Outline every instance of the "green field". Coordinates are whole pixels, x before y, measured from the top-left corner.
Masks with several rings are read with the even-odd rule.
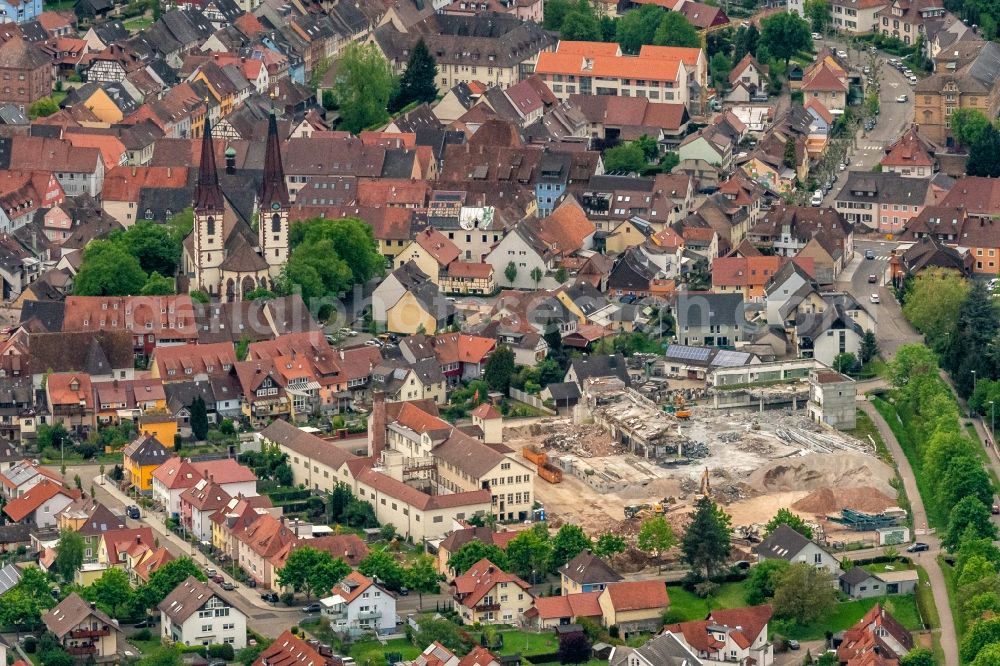
[[[715,595],[705,598],[701,598],[679,586],[668,586],[667,590],[670,602],[669,614],[674,621],[704,620],[712,609],[721,608],[732,608],[745,606],[744,587],[741,582],[722,583]]]

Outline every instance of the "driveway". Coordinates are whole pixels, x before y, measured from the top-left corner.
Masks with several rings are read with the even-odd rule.
[[[880,414],[869,401],[863,401],[860,405],[867,415],[872,419],[896,464],[911,506],[916,537],[929,545],[931,550],[916,554],[915,561],[923,567],[927,573],[934,600],[941,623],[939,638],[945,657],[945,666],[959,666],[958,645],[954,621],[949,603],[945,581],[936,556],[941,553],[940,541],[936,535],[928,531],[927,515],[920,495],[918,491],[912,469],[894,434]]]

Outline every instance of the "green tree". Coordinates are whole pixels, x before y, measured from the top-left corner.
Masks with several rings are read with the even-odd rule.
[[[912,649],[900,659],[899,666],[935,666],[935,662],[933,654],[929,649],[917,647]]]
[[[76,530],[62,529],[59,535],[59,540],[56,546],[56,555],[54,565],[55,570],[64,582],[69,583],[73,581],[76,573],[82,565],[84,556],[85,543],[83,538]]]
[[[733,62],[739,62],[744,56],[748,54],[756,56],[757,52],[757,46],[760,38],[760,34],[755,24],[749,23],[738,28],[734,36],[733,57]]]
[[[713,85],[717,88],[722,89],[728,87],[728,78],[733,65],[732,61],[723,53],[719,52],[712,56],[709,62],[709,68]]]
[[[641,172],[647,165],[647,161],[641,147],[633,142],[628,142],[609,149],[604,153],[604,162],[606,171],[611,172]]]
[[[504,274],[508,282],[509,286],[513,287],[515,281],[517,276],[518,271],[515,262],[510,261],[504,270]]]
[[[414,102],[422,102],[431,103],[435,101],[438,91],[436,83],[437,71],[436,61],[429,51],[422,37],[414,47],[409,59],[406,69],[400,79],[398,92],[396,96],[395,105],[396,109],[401,109]]]
[[[448,566],[455,571],[456,575],[460,575],[464,573],[473,565],[483,559],[487,559],[501,569],[507,570],[508,562],[506,552],[494,544],[487,544],[477,540],[468,542],[462,546],[451,555],[448,561]]]
[[[783,156],[783,165],[788,168],[795,169],[797,165],[796,146],[795,140],[791,137],[787,137],[785,140]]]
[[[94,240],[83,250],[83,259],[79,271],[74,279],[74,294],[88,296],[115,296],[138,295],[147,281],[147,277],[138,260],[119,244],[109,240]]]
[[[138,260],[141,267],[147,273],[154,272],[167,277],[175,275],[181,258],[181,242],[167,225],[157,224],[150,221],[143,220],[136,223],[123,233],[112,238],[119,243]]]
[[[175,283],[172,278],[165,277],[156,272],[152,272],[149,276],[146,282],[139,293],[144,296],[154,296],[171,295],[176,293]]]
[[[618,553],[624,552],[627,548],[627,543],[623,537],[613,532],[605,532],[599,536],[594,546],[593,551],[597,556],[604,558],[608,558]]]
[[[541,280],[544,276],[544,273],[540,266],[536,266],[531,269],[530,276],[535,284],[536,290]]]
[[[506,396],[511,380],[516,371],[514,352],[506,345],[501,345],[488,358],[483,371],[483,378],[489,386],[490,390],[501,392]]]
[[[966,172],[968,176],[996,177],[1000,176],[1000,131],[992,124],[987,124],[969,147],[969,154],[966,164]]]
[[[994,643],[1000,643],[1000,617],[993,617],[978,621],[970,627],[961,643],[960,654],[963,663],[972,662],[987,645]]]
[[[863,336],[859,353],[862,364],[867,364],[878,356],[880,352],[877,338],[874,332],[870,329],[865,331]]]
[[[122,569],[115,567],[110,567],[94,583],[89,586],[85,592],[86,597],[91,601],[95,602],[99,607],[111,616],[118,619],[124,617],[123,612],[127,610],[133,601],[135,594],[131,586],[128,574]]]
[[[561,40],[580,41],[600,41],[602,36],[600,22],[593,12],[584,12],[573,9],[565,18],[560,31]]]
[[[560,284],[564,284],[568,279],[569,275],[567,269],[561,265],[555,272],[554,275],[555,280]]]
[[[850,372],[857,364],[857,360],[853,353],[848,352],[844,352],[837,355],[834,359],[833,366],[832,366],[835,371],[846,374]]]
[[[811,540],[813,536],[812,530],[801,517],[786,508],[781,508],[775,515],[765,526],[765,534],[769,535],[780,525],[784,524]]]
[[[659,165],[660,171],[664,173],[671,173],[680,163],[679,153],[668,151],[660,157]]]
[[[370,577],[377,577],[391,590],[397,591],[404,586],[404,570],[394,556],[385,549],[370,552],[358,565],[358,570],[364,575]]]
[[[971,395],[975,379],[991,379],[996,377],[998,364],[994,342],[1000,330],[1000,320],[997,309],[983,282],[975,281],[959,309],[954,331],[950,337],[943,358],[944,365],[950,372],[956,388],[961,396],[966,397]],[[997,149],[1000,160],[1000,144]]]
[[[655,34],[662,20],[666,10],[658,5],[646,4],[625,13],[617,22],[615,40],[621,47],[624,53],[637,54],[642,46],[654,43]]]
[[[550,0],[544,4],[543,26],[546,30],[555,31],[559,31],[567,14],[572,10],[574,5],[568,0]]]
[[[731,551],[731,536],[730,517],[708,497],[700,497],[695,504],[695,511],[680,542],[684,561],[697,570],[704,570],[706,578],[711,579],[715,570],[727,560]]]
[[[278,582],[283,587],[290,587],[296,592],[304,592],[309,600],[313,595],[324,596],[352,570],[341,558],[334,558],[330,552],[305,546],[293,550],[289,555],[284,566],[278,572]]]
[[[31,597],[37,600],[40,607],[45,608],[49,608],[56,604],[52,594],[52,586],[48,577],[39,567],[31,565],[26,567],[21,570],[21,577],[16,586]]]
[[[569,523],[562,525],[551,541],[552,547],[549,567],[550,571],[556,571],[583,551],[591,546],[591,542],[580,526]]]
[[[552,545],[544,526],[540,525],[539,529],[530,529],[522,532],[508,543],[507,548],[508,561],[514,573],[523,578],[535,583],[540,573],[546,572],[548,563],[551,559]]]
[[[191,576],[202,582],[206,581],[206,574],[188,557],[182,556],[159,567],[150,575],[149,581],[141,590],[143,601],[147,608],[154,608],[172,591],[182,582]]]
[[[52,115],[59,111],[59,106],[57,102],[50,97],[44,97],[36,101],[29,106],[28,113],[29,119],[33,120],[40,117],[47,117]]]
[[[678,542],[670,524],[664,516],[653,516],[642,522],[637,538],[637,545],[638,549],[655,557],[660,557]]]
[[[352,284],[363,283],[383,273],[386,262],[378,251],[371,226],[359,219],[349,217],[337,219],[316,218],[294,224],[291,228],[290,241],[293,249],[289,262],[288,276],[294,285],[296,276],[300,274],[312,277],[320,285],[309,292],[303,287],[303,298],[337,295]],[[292,267],[293,260],[297,264]]]
[[[948,120],[952,135],[959,146],[970,147],[978,140],[983,131],[991,122],[980,110],[968,108],[956,108]]]
[[[560,664],[578,664],[586,662],[590,659],[592,647],[589,639],[585,633],[581,632],[574,632],[559,636],[558,655]]]
[[[207,408],[203,399],[200,395],[195,397],[190,406],[190,424],[193,436],[195,440],[202,441],[207,437],[209,426],[207,412]]]
[[[969,283],[958,271],[940,268],[930,268],[921,272],[915,277],[907,294],[903,307],[903,312],[906,317],[925,337],[929,345],[934,349],[942,350],[958,319],[958,313],[970,289]]]
[[[701,47],[701,41],[696,29],[681,12],[667,11],[663,16],[655,33],[653,41],[655,45],[697,48]]]
[[[779,580],[774,592],[773,603],[775,616],[803,625],[816,621],[832,608],[836,600],[836,591],[832,583],[830,574],[824,569],[815,567],[806,562],[795,562],[790,565]]]
[[[971,661],[971,666],[994,666],[1000,663],[1000,643],[992,643],[981,650],[975,660]]]
[[[419,596],[419,609],[422,609],[422,597],[424,593],[431,594],[439,592],[441,582],[445,579],[436,569],[433,556],[422,554],[417,556],[405,570],[404,581],[411,592],[417,592]]]
[[[967,455],[950,460],[937,486],[936,496],[941,507],[956,507],[960,501],[966,498],[974,498],[986,507],[990,506],[993,500],[993,490],[991,480],[979,459]]]
[[[751,568],[744,587],[745,593],[745,600],[748,605],[759,605],[765,603],[774,596],[776,588],[790,566],[789,561],[778,559],[766,559]]]
[[[786,67],[791,57],[802,51],[811,50],[812,44],[810,27],[808,22],[793,12],[780,12],[764,18],[761,22],[761,31],[759,43],[772,56],[784,62]]]
[[[41,611],[38,601],[26,591],[15,586],[0,597],[0,624],[9,627],[13,627],[18,631],[23,628],[32,628],[40,624]]]
[[[464,654],[470,651],[473,646],[473,641],[469,634],[456,624],[449,620],[442,617],[436,617],[430,614],[418,616],[417,620],[420,631],[416,633],[414,643],[421,645],[428,645],[437,642],[453,652]]]
[[[990,509],[978,499],[972,496],[967,496],[954,505],[950,512],[947,531],[942,541],[942,545],[952,551],[956,549],[965,535],[971,533],[977,537],[995,539],[997,535],[996,526],[992,523]]]
[[[805,17],[809,20],[813,31],[823,33],[832,22],[832,16],[830,3],[826,0],[805,0],[804,9]]]
[[[892,386],[898,389],[904,389],[909,383],[910,379],[920,375],[936,375],[938,371],[937,359],[929,349],[921,343],[903,345],[898,350],[889,365],[889,379]]]
[[[366,128],[377,125],[388,120],[387,106],[397,83],[388,62],[374,44],[349,43],[341,52],[335,64],[336,74],[333,90],[340,114],[340,128],[356,134]]]

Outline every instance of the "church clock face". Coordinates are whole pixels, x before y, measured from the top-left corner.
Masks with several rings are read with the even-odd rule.
[[[271,208],[272,206],[272,210],[276,211],[280,210],[281,206],[279,202],[273,202]]]

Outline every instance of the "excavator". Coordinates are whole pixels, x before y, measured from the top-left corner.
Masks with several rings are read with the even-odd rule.
[[[667,501],[665,497],[662,501],[650,504],[627,505],[624,509],[624,515],[627,520],[634,517],[645,518],[653,516],[659,516],[664,514]]]
[[[691,416],[691,412],[687,405],[685,400],[680,393],[676,393],[674,397],[674,408],[675,406],[674,416],[680,420],[689,420]]]

